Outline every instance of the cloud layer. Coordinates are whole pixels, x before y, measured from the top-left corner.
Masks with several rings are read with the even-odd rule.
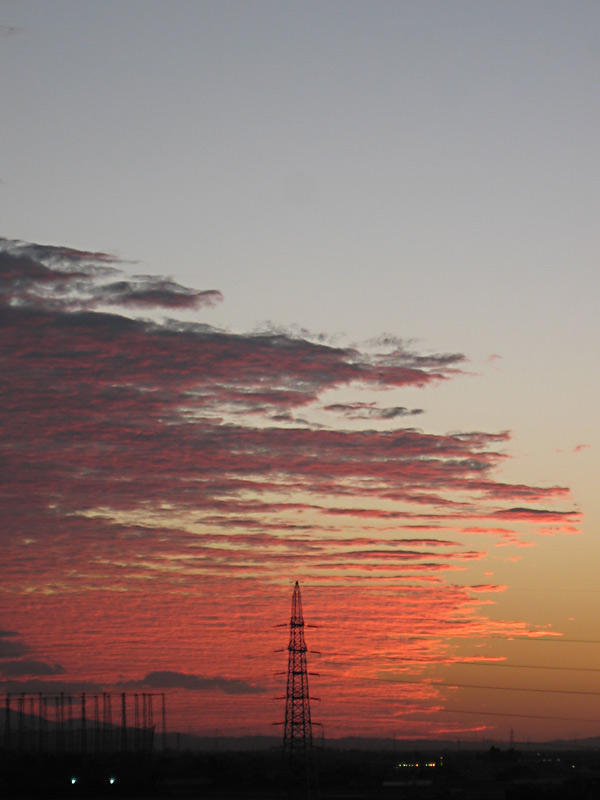
[[[398,425],[424,413],[395,402],[399,391],[459,377],[464,358],[461,354],[419,352],[392,338],[359,347],[334,346],[283,330],[233,334],[203,323],[137,318],[131,312],[207,308],[223,299],[218,291],[189,289],[166,277],[128,277],[119,261],[108,254],[0,240],[0,356],[4,380],[0,383],[4,574],[4,594],[20,612],[18,630],[27,628],[28,597],[40,597],[48,615],[62,597],[77,594],[82,603],[106,605],[95,636],[110,630],[108,611],[115,621],[114,596],[192,596],[222,628],[198,622],[211,643],[212,663],[206,654],[193,663],[187,649],[169,650],[166,623],[157,625],[147,657],[137,662],[125,640],[120,643],[120,658],[131,668],[127,681],[250,696],[265,680],[232,652],[230,626],[240,585],[254,614],[269,614],[262,599],[274,591],[286,597],[289,580],[300,577],[314,587],[323,613],[339,627],[339,615],[348,614],[347,589],[360,593],[364,658],[331,658],[332,673],[375,672],[396,652],[396,637],[411,637],[403,653],[421,669],[447,637],[477,635],[498,627],[478,611],[498,588],[480,580],[471,587],[454,585],[467,566],[486,559],[487,550],[464,546],[463,536],[488,535],[490,546],[530,544],[531,532],[572,532],[579,515],[565,505],[566,488],[506,484],[494,476],[507,455],[508,433],[469,431],[440,434]],[[42,612],[27,629],[28,650],[6,632],[0,641],[6,676],[58,674],[64,668],[73,680],[117,683],[123,669],[111,644],[103,666],[92,675],[58,640],[58,621],[42,632]],[[403,598],[401,614],[383,624],[380,598]],[[371,398],[373,390],[394,394],[394,402],[379,405]],[[149,626],[148,609],[138,608],[130,624]],[[94,635],[79,631],[80,641],[93,646]],[[266,647],[263,631],[251,647]],[[515,620],[506,629],[523,631],[523,623]],[[367,400],[348,400],[349,393],[368,395]]]

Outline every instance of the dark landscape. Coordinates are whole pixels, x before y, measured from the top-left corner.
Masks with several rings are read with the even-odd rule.
[[[179,736],[181,748],[143,754],[125,753],[87,755],[75,754],[0,752],[1,797],[107,797],[112,795],[138,797],[257,798],[300,797],[373,800],[397,798],[518,800],[522,799],[597,798],[600,792],[600,752],[596,741],[562,742],[508,746],[470,742],[428,742],[348,739],[333,741],[324,747],[314,747],[313,755],[319,787],[308,794],[288,790],[277,739],[207,739]]]

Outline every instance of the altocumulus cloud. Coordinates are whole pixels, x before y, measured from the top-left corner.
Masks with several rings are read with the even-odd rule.
[[[456,586],[460,572],[485,560],[487,550],[461,544],[461,533],[517,547],[529,531],[572,532],[579,516],[571,507],[555,507],[569,498],[566,487],[511,484],[496,479],[511,437],[506,431],[433,433],[405,424],[425,415],[398,402],[374,404],[371,391],[394,393],[459,378],[465,359],[460,353],[424,353],[390,335],[358,347],[334,346],[300,331],[271,330],[248,333],[219,330],[207,323],[137,317],[134,312],[207,311],[222,299],[218,290],[185,288],[168,277],[125,274],[126,265],[108,253],[2,240],[0,254],[0,403],[3,589],[37,644],[32,653],[9,631],[0,636],[0,654],[15,671],[37,668],[49,688],[63,685],[47,678],[65,663],[65,686],[94,687],[116,681],[112,638],[120,631],[120,653],[129,652],[132,676],[145,673],[137,650],[127,638],[131,618],[124,598],[144,597],[136,617],[151,629],[152,662],[158,669],[127,685],[197,690],[228,695],[258,695],[262,683],[238,668],[242,660],[228,629],[237,624],[246,644],[258,613],[268,617],[266,596],[288,576],[300,575],[313,586],[337,636],[342,636],[347,619],[364,621],[348,635],[361,640],[362,659],[343,659],[345,671],[377,669],[396,656],[398,637],[405,637],[404,664],[440,662],[447,638],[524,631],[524,623],[495,621],[473,611],[504,587],[486,582]],[[86,682],[86,652],[107,663],[98,680]],[[89,633],[73,609],[84,600],[97,628]],[[334,393],[348,389],[368,399],[350,402]],[[195,621],[198,642],[191,642],[182,619]],[[69,636],[71,663],[60,655],[60,640]],[[32,687],[44,682],[29,677],[18,685]],[[231,599],[234,595],[247,610],[247,620]],[[232,660],[240,679],[227,678]]]
[[[29,676],[48,676],[62,674],[66,671],[61,664],[49,664],[43,661],[32,659],[22,659],[0,663],[0,672],[6,677]]]
[[[0,630],[0,659],[8,659],[21,657],[28,652],[27,646],[20,640],[19,636],[15,631],[5,630]]]
[[[34,676],[39,677],[63,674],[65,671],[61,663],[51,664],[35,658],[28,657],[31,649],[22,639],[16,631],[0,629],[0,675],[6,678],[20,677],[25,676],[29,677]]]
[[[342,414],[351,419],[370,419],[389,420],[401,417],[413,416],[418,415],[423,413],[423,409],[409,409],[405,407],[392,407],[384,408],[378,407],[373,403],[367,403],[358,402],[349,404],[332,404],[325,406],[325,410]]]
[[[183,689],[195,691],[209,691],[216,690],[228,694],[240,695],[245,694],[259,694],[265,691],[263,687],[251,685],[242,680],[227,678],[218,676],[210,677],[165,670],[149,672],[144,679],[137,681],[129,681],[123,684],[123,688],[131,690],[139,688],[168,689]]]
[[[563,487],[513,486],[494,480],[493,471],[505,457],[506,433],[466,432],[443,435],[392,426],[396,419],[423,413],[403,406],[377,407],[373,402],[331,403],[323,408],[353,419],[382,420],[389,425],[381,431],[323,427],[317,419],[322,392],[348,387],[387,389],[422,386],[456,376],[464,359],[462,354],[414,352],[393,336],[374,342],[374,349],[335,347],[280,331],[246,334],[217,330],[205,324],[138,319],[100,307],[201,308],[220,300],[220,292],[186,289],[170,279],[148,276],[129,278],[122,273],[118,260],[105,253],[3,240],[0,255],[1,346],[4,381],[1,387],[6,538],[13,549],[6,566],[17,582],[23,569],[43,586],[78,531],[78,547],[88,581],[119,553],[122,565],[157,576],[174,565],[165,561],[165,534],[153,536],[151,530],[168,529],[176,516],[178,533],[172,537],[181,581],[193,562],[195,572],[218,570],[224,574],[268,574],[301,559],[311,538],[300,541],[289,534],[310,528],[316,536],[313,575],[331,569],[331,562],[358,567],[381,551],[378,543],[356,554],[345,550],[343,537],[319,541],[325,533],[337,530],[331,518],[343,516],[364,531],[365,520],[396,522],[398,532],[422,524],[445,526],[494,517],[568,526],[577,518],[573,512],[538,507],[568,493]],[[25,531],[36,531],[37,547],[29,549],[30,564],[23,566],[21,538]],[[238,534],[247,529],[273,532],[272,539],[243,540]],[[196,535],[220,528],[220,539],[203,548]],[[302,407],[305,423],[284,422]],[[537,508],[514,507],[514,500],[538,501]],[[149,531],[143,542],[129,546],[142,528]],[[402,573],[406,559],[396,555],[396,569]],[[73,570],[66,582],[76,583],[82,578]]]

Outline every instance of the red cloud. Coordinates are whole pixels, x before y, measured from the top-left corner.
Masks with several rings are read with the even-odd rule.
[[[496,511],[491,516],[504,519],[516,520],[539,523],[557,522],[561,523],[575,521],[581,519],[581,513],[576,511],[562,511],[534,508],[515,507]]]
[[[483,614],[484,594],[503,589],[490,584],[456,587],[449,580],[475,573],[487,553],[463,546],[461,535],[487,533],[521,546],[515,526],[573,525],[579,513],[553,507],[567,496],[567,489],[502,483],[494,472],[507,456],[508,434],[477,431],[442,434],[395,426],[408,412],[403,405],[380,408],[371,403],[330,403],[328,407],[353,417],[377,418],[380,430],[348,430],[318,426],[325,392],[423,386],[453,377],[464,358],[458,354],[420,354],[395,341],[377,343],[377,350],[335,347],[281,331],[241,335],[172,320],[162,323],[95,311],[99,308],[202,308],[221,298],[217,292],[186,289],[165,278],[126,278],[107,254],[5,242],[0,257],[0,355],[4,380],[0,383],[3,529],[3,596],[13,625],[26,637],[28,664],[60,664],[72,685],[114,685],[120,673],[134,683],[143,675],[170,676],[178,692],[190,676],[225,675],[227,664],[239,664],[239,638],[250,656],[230,679],[243,687],[263,686],[270,665],[273,624],[285,621],[291,577],[309,581],[314,595],[309,613],[331,630],[329,697],[344,676],[354,714],[371,711],[373,728],[390,724],[389,695],[358,687],[403,656],[413,673],[452,654],[451,639],[529,633],[524,621],[496,621]],[[251,691],[237,705],[221,690],[213,717],[246,725],[259,714]],[[399,715],[415,713],[406,695],[441,701],[441,689],[399,689]],[[343,725],[344,710],[331,699],[326,713],[334,729]],[[290,422],[301,408],[305,424]],[[190,712],[181,700],[181,719]],[[220,686],[201,684],[207,693]]]
[[[577,453],[590,448],[590,444],[578,444],[578,445],[574,447],[573,452]]]

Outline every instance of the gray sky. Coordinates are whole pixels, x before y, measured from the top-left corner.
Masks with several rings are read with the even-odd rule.
[[[463,351],[480,366],[493,353],[503,356],[510,381],[519,380],[537,409],[543,397],[557,396],[563,409],[573,386],[590,385],[589,366],[597,342],[599,158],[600,6],[595,2],[296,3],[30,2],[0,3],[3,27],[0,42],[3,111],[0,210],[8,237],[111,251],[140,263],[130,269],[172,275],[185,284],[222,291],[226,301],[211,313],[210,323],[246,330],[267,320],[360,340],[386,332],[420,340],[425,347]],[[543,378],[530,379],[542,362],[549,362]],[[588,432],[571,428],[578,443]]]

